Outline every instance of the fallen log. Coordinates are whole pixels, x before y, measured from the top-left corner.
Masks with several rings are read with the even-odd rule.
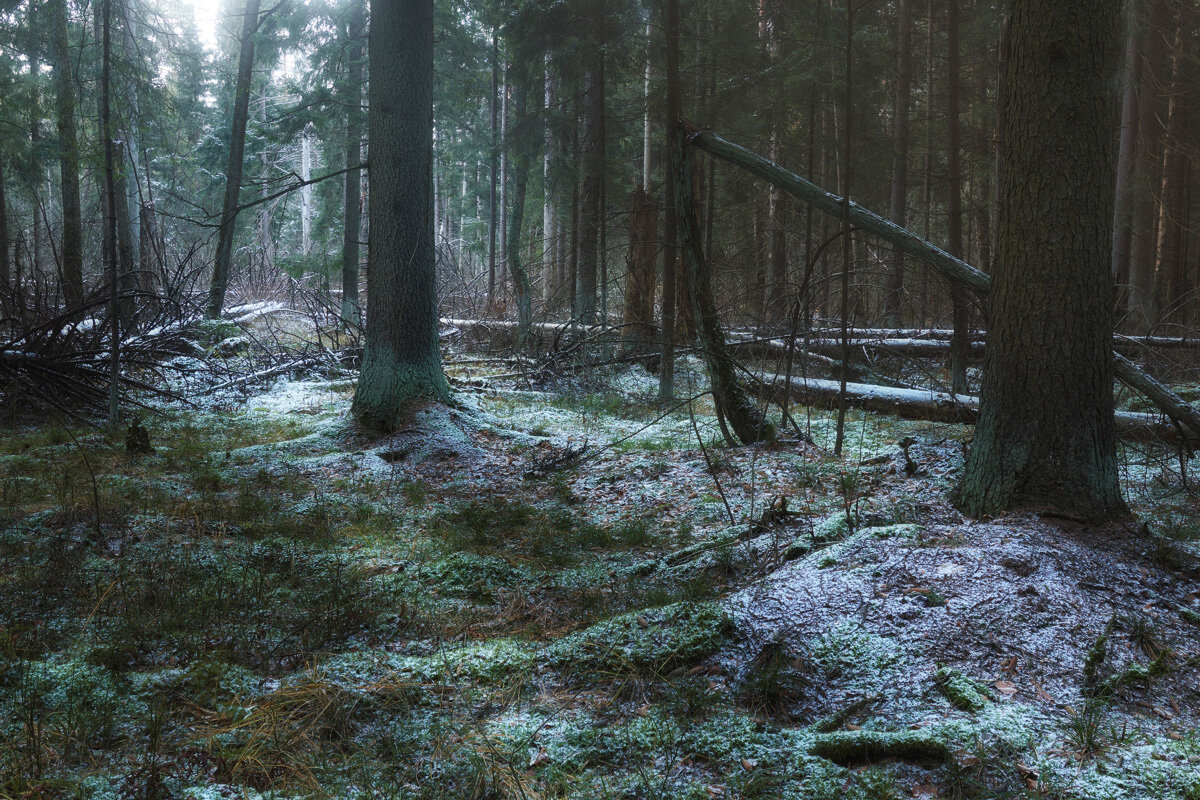
[[[848,210],[851,224],[889,242],[900,252],[923,261],[953,283],[964,286],[981,298],[987,298],[991,288],[990,276],[902,227],[865,209],[852,201],[846,201],[743,147],[731,143],[711,133],[692,127],[688,135],[689,144],[742,168],[821,210],[833,215],[842,215]],[[1141,392],[1174,421],[1185,428],[1189,438],[1200,439],[1200,414],[1180,397],[1120,355],[1114,355],[1114,374],[1121,381]]]
[[[874,412],[897,415],[902,418],[936,422],[974,424],[979,414],[979,397],[953,394],[931,390],[900,388],[863,383],[847,383],[846,394],[848,405]],[[767,373],[755,374],[761,382],[751,386],[751,390],[777,400],[780,393],[787,391],[791,398],[807,406],[832,410],[838,406],[840,381],[794,377],[789,381],[783,376]],[[1134,412],[1115,412],[1114,417],[1118,435],[1131,440],[1178,444],[1183,440],[1180,428],[1160,415]],[[1189,437],[1189,445],[1200,443],[1195,437]]]

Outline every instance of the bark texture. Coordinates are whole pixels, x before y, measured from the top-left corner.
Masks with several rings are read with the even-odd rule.
[[[658,248],[657,207],[653,204],[644,187],[639,186],[634,192],[632,198],[632,210],[629,217],[629,235],[630,241],[625,288],[622,340],[625,350],[641,352],[648,349],[653,339],[655,329],[653,323],[655,279],[655,264]]]
[[[1115,183],[1116,74],[1119,62],[1120,8],[1107,0],[1015,0],[1011,17],[1007,110],[998,257],[991,295],[991,322],[976,437],[955,495],[958,502],[970,514],[985,515],[1020,506],[1049,508],[1090,519],[1106,519],[1125,512],[1118,484],[1113,407],[1111,232]]]
[[[908,174],[909,129],[912,68],[912,0],[899,0],[898,12],[896,61],[897,67],[894,96],[893,160],[889,218],[902,227],[906,225]],[[901,307],[904,289],[904,254],[893,249],[884,304],[884,317],[888,325],[897,326],[901,325]]]
[[[363,363],[353,405],[353,415],[363,426],[380,431],[396,431],[413,403],[422,400],[445,401],[450,395],[439,357],[432,191],[432,149],[433,0],[377,0],[373,1],[369,52],[371,79],[369,86],[368,142],[371,154],[367,280],[368,310]]]

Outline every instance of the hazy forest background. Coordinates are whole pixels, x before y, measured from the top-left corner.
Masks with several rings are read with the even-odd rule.
[[[220,0],[0,0],[0,798],[261,798],[1059,798],[1200,799],[1200,518],[1192,460],[1200,437],[1200,105],[1200,6],[1193,0]]]

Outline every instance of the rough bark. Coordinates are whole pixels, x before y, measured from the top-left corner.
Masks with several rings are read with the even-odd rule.
[[[543,227],[542,231],[543,247],[541,273],[541,291],[543,303],[548,306],[556,295],[556,247],[557,239],[555,234],[556,202],[553,172],[557,158],[557,139],[552,121],[558,101],[556,81],[551,65],[550,56],[548,52],[545,57],[544,82],[544,116],[543,137],[544,147],[543,170]]]
[[[220,318],[229,281],[244,158],[245,136],[248,119],[249,102],[255,49],[254,34],[258,25],[260,0],[245,0],[238,70],[236,81],[229,156],[226,172],[226,180],[222,211],[218,232],[218,240],[207,306],[207,316],[213,319]]]
[[[438,350],[438,321],[432,200],[433,58],[433,0],[374,0],[368,48],[370,69],[368,126],[371,190],[367,263],[368,308],[364,354],[352,414],[366,428],[392,432],[400,426],[413,403],[421,400],[446,401],[449,393]]]
[[[744,444],[773,439],[774,428],[753,404],[737,379],[735,362],[729,352],[714,304],[702,244],[702,236],[693,187],[693,173],[689,161],[689,148],[685,143],[685,124],[681,122],[675,126],[675,136],[671,153],[673,165],[677,223],[684,266],[683,271],[694,307],[695,331],[706,366],[717,412]]]
[[[74,73],[70,50],[65,0],[51,0],[50,9],[52,20],[52,42],[60,171],[63,232],[60,254],[60,265],[63,297],[67,306],[78,305],[83,299],[83,286],[82,220],[80,194],[80,158],[77,129]]]
[[[1119,489],[1113,416],[1111,229],[1114,202],[1116,99],[1114,90],[1119,62],[1120,9],[1108,0],[1014,0],[1011,23],[1003,196],[1007,199],[1000,218],[1000,250],[991,293],[991,318],[977,433],[954,497],[962,508],[977,517],[1020,506],[1048,508],[1089,519],[1109,519],[1126,511]]]
[[[906,224],[908,178],[909,124],[912,69],[912,0],[899,0],[897,27],[896,61],[897,67],[893,100],[894,113],[892,177],[889,218],[903,228]],[[884,303],[884,318],[888,325],[899,326],[901,322],[901,307],[904,290],[904,256],[899,250],[893,250]]]
[[[1184,266],[1184,242],[1188,228],[1187,211],[1188,158],[1184,132],[1189,130],[1190,104],[1182,101],[1188,86],[1183,74],[1184,46],[1184,31],[1188,17],[1184,4],[1177,7],[1170,61],[1170,76],[1163,146],[1162,177],[1159,198],[1155,267],[1157,298],[1156,304],[1164,319],[1179,319],[1182,303],[1187,299],[1189,278]]]
[[[498,42],[496,36],[493,32],[491,46],[491,93],[489,99],[490,127],[489,177],[488,257],[487,301],[490,305],[495,298],[497,271],[498,190],[499,170],[499,155],[500,145],[498,111],[499,71]]]
[[[360,323],[359,306],[359,284],[360,240],[362,200],[362,170],[356,167],[345,173],[343,186],[344,218],[342,253],[342,283],[341,318],[347,325]],[[363,5],[357,2],[353,7],[348,33],[350,38],[347,59],[347,80],[346,102],[347,124],[345,158],[346,168],[361,163],[362,115],[361,107],[365,26]]]

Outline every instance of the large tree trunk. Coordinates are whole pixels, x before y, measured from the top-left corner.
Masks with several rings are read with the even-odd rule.
[[[702,235],[693,188],[693,175],[689,155],[690,149],[685,143],[685,123],[681,122],[675,126],[675,136],[671,154],[675,179],[674,190],[677,213],[677,222],[684,265],[684,275],[694,307],[695,331],[706,365],[718,417],[731,428],[741,442],[749,444],[774,438],[774,428],[752,403],[737,379],[736,365],[727,347],[712,297],[709,275],[702,246]]]
[[[371,188],[368,247],[368,307],[364,355],[352,413],[365,427],[386,432],[398,429],[413,403],[420,400],[446,401],[450,395],[438,352],[438,317],[432,201],[433,129],[433,0],[373,0],[369,44],[369,97],[368,138]]]
[[[909,122],[912,68],[912,0],[899,0],[896,54],[897,70],[894,91],[894,113],[892,177],[889,218],[903,228],[906,224],[908,177]],[[884,303],[884,318],[889,326],[898,326],[902,324],[901,314],[904,289],[904,258],[901,252],[893,250]]]
[[[76,99],[73,63],[71,58],[65,0],[51,0],[50,5],[52,20],[52,42],[59,151],[63,232],[60,259],[63,298],[68,307],[82,303],[84,288],[83,284],[82,221],[80,194],[79,153],[76,113]]]
[[[361,163],[362,118],[363,38],[366,34],[363,4],[354,3],[348,33],[350,39],[347,57],[347,90],[346,94],[347,122],[345,165],[349,169],[343,180],[344,219],[342,255],[342,286],[341,319],[348,324],[359,324],[359,275],[362,196],[362,172],[356,165]]]
[[[604,56],[597,42],[594,51],[588,55],[585,78],[585,101],[582,149],[582,187],[580,197],[580,239],[577,312],[582,323],[590,324],[596,321],[599,234],[600,228],[602,183],[604,178],[604,161],[603,152],[605,91],[604,78]]]
[[[219,318],[223,309],[231,269],[238,203],[242,180],[245,140],[255,48],[254,35],[259,23],[258,19],[260,0],[246,0],[243,16],[238,72],[236,79],[229,157],[226,172],[226,180],[222,211],[218,232],[218,241],[207,306],[208,318]]]
[[[1120,9],[1108,0],[1014,0],[1010,36],[1008,119],[1006,123],[1000,246],[991,295],[991,317],[978,424],[973,445],[955,494],[960,506],[977,517],[1020,506],[1042,507],[1089,519],[1107,519],[1126,512],[1119,488],[1113,416],[1111,229],[1114,201],[1116,98],[1114,89],[1119,61]]]

